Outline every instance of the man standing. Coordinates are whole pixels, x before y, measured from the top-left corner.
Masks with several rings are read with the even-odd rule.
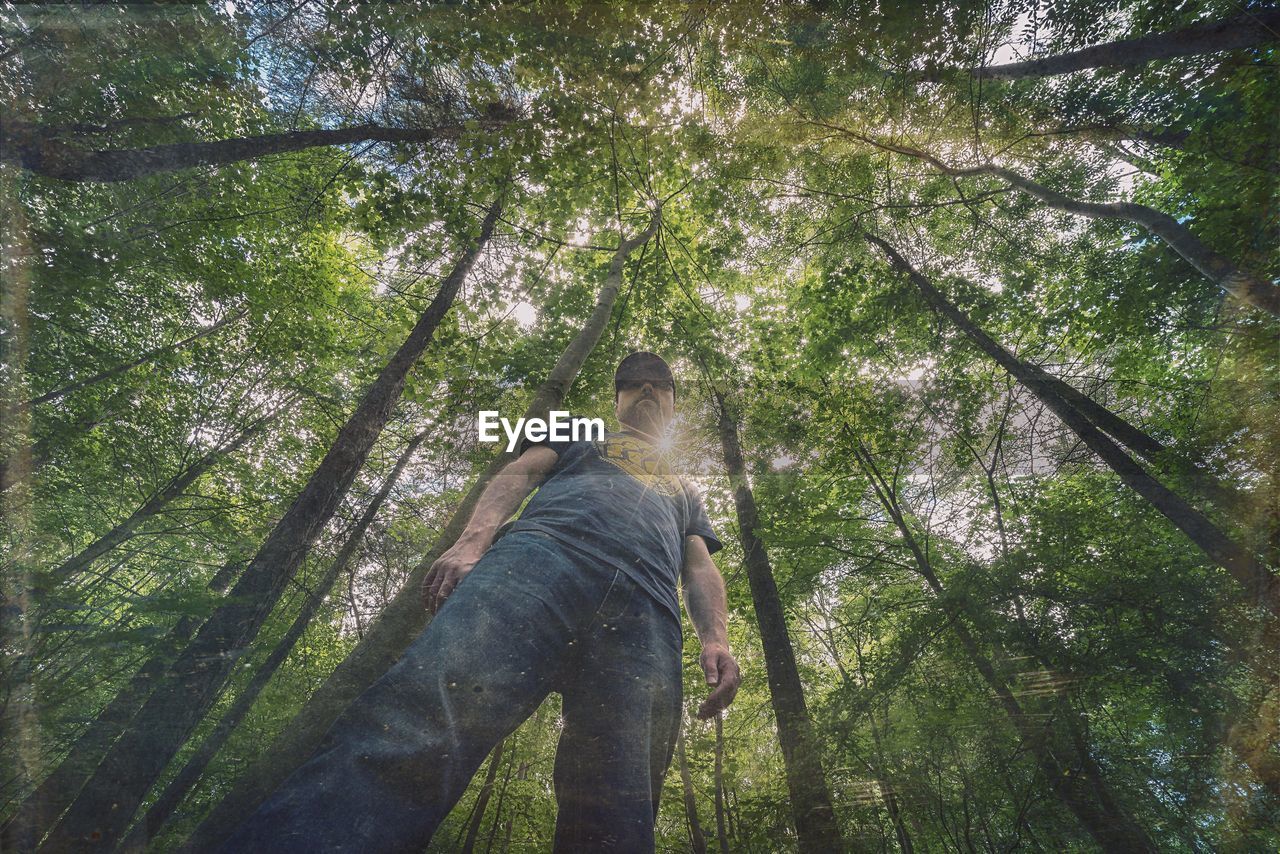
[[[343,712],[316,751],[228,840],[222,851],[421,851],[495,745],[526,720],[552,690],[562,694],[564,725],[557,748],[553,777],[558,809],[554,852],[652,852],[661,789],[681,723],[683,634],[675,585],[681,578],[687,611],[702,647],[701,664],[712,691],[697,711],[700,718],[712,717],[734,700],[741,674],[727,644],[725,585],[710,555],[720,548],[698,493],[671,470],[662,446],[675,412],[675,380],[665,360],[643,350],[621,360],[615,375],[615,413],[621,428],[597,440],[532,442],[488,484],[462,536],[432,566],[423,583],[423,603],[435,616],[398,662]],[[532,490],[541,486],[517,521],[497,534]]]

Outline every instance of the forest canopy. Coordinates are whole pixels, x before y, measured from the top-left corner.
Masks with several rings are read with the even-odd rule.
[[[656,824],[659,851],[1277,851],[1280,838],[1280,8],[1269,2],[781,2],[653,3],[225,0],[209,3],[0,3],[0,506],[2,514],[0,849],[208,852],[309,755],[342,709],[385,672],[429,622],[418,589],[513,451],[478,439],[477,412],[534,418],[558,409],[614,423],[613,368],[635,349],[661,353],[678,377],[676,456],[726,546],[713,557],[728,586],[730,641],[744,676],[735,704],[710,721],[694,715],[708,690],[686,614],[682,732]],[[495,748],[427,850],[549,851],[556,819],[551,764],[563,719],[557,694]]]

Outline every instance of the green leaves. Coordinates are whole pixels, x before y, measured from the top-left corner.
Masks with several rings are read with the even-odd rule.
[[[731,393],[741,410],[748,468],[846,836],[880,846],[907,833],[915,850],[1092,846],[1076,819],[1058,800],[954,630],[959,620],[1035,721],[1075,721],[1115,800],[1169,850],[1274,849],[1274,802],[1228,738],[1234,722],[1261,720],[1267,673],[1247,665],[1260,624],[1176,531],[1107,472],[1051,414],[947,324],[861,238],[866,230],[890,240],[993,337],[1255,497],[1253,516],[1213,520],[1243,540],[1265,544],[1278,459],[1276,321],[1239,308],[1166,247],[1129,223],[1064,214],[986,174],[946,175],[905,148],[959,167],[1001,164],[1076,200],[1138,202],[1170,213],[1217,251],[1272,278],[1280,271],[1274,206],[1279,89],[1269,49],[996,84],[961,72],[1008,57],[1063,52],[1224,12],[1148,2],[720,4],[698,8],[627,4],[336,3],[236,4],[234,16],[210,7],[96,8],[75,23],[30,3],[3,15],[24,25],[0,83],[20,119],[96,147],[137,147],[376,123],[402,129],[457,123],[458,139],[322,147],[113,185],[72,185],[18,172],[27,299],[22,383],[30,398],[107,374],[31,411],[29,530],[32,581],[125,518],[209,448],[288,401],[278,424],[217,465],[70,587],[51,590],[29,668],[50,745],[70,742],[178,620],[207,613],[210,578],[278,519],[366,386],[434,294],[447,261],[508,176],[508,202],[494,240],[410,378],[392,424],[299,584],[320,572],[407,435],[430,433],[352,570],[181,815],[199,815],[334,668],[414,567],[491,450],[473,441],[476,409],[518,410],[591,310],[617,241],[644,229],[651,199],[663,200],[662,230],[630,259],[604,338],[568,395],[573,410],[612,416],[611,368],[629,348],[670,351],[680,374],[681,447],[727,542],[737,521],[716,454],[714,391]],[[730,849],[775,850],[793,834],[742,554],[732,544],[718,558],[729,585],[731,643],[750,675],[723,728]],[[514,846],[551,839],[550,767],[556,733],[554,701],[526,729],[505,802],[482,820]],[[696,798],[710,828],[714,731],[693,727],[688,744]],[[665,797],[658,829],[663,847],[685,845],[683,800]],[[298,611],[300,591],[291,591],[263,634],[268,644]],[[922,581],[909,538],[926,550],[943,592]],[[889,486],[904,520],[900,527],[877,493]]]

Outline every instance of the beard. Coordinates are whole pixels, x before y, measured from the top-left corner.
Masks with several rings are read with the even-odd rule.
[[[629,406],[624,412],[626,422],[646,432],[657,433],[662,432],[662,416],[661,409],[657,401],[652,398],[642,398]]]

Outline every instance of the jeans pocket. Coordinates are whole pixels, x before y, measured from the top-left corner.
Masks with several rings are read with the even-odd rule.
[[[622,570],[615,568],[611,579],[596,611],[593,621],[608,624],[615,624],[626,621],[638,586]]]

